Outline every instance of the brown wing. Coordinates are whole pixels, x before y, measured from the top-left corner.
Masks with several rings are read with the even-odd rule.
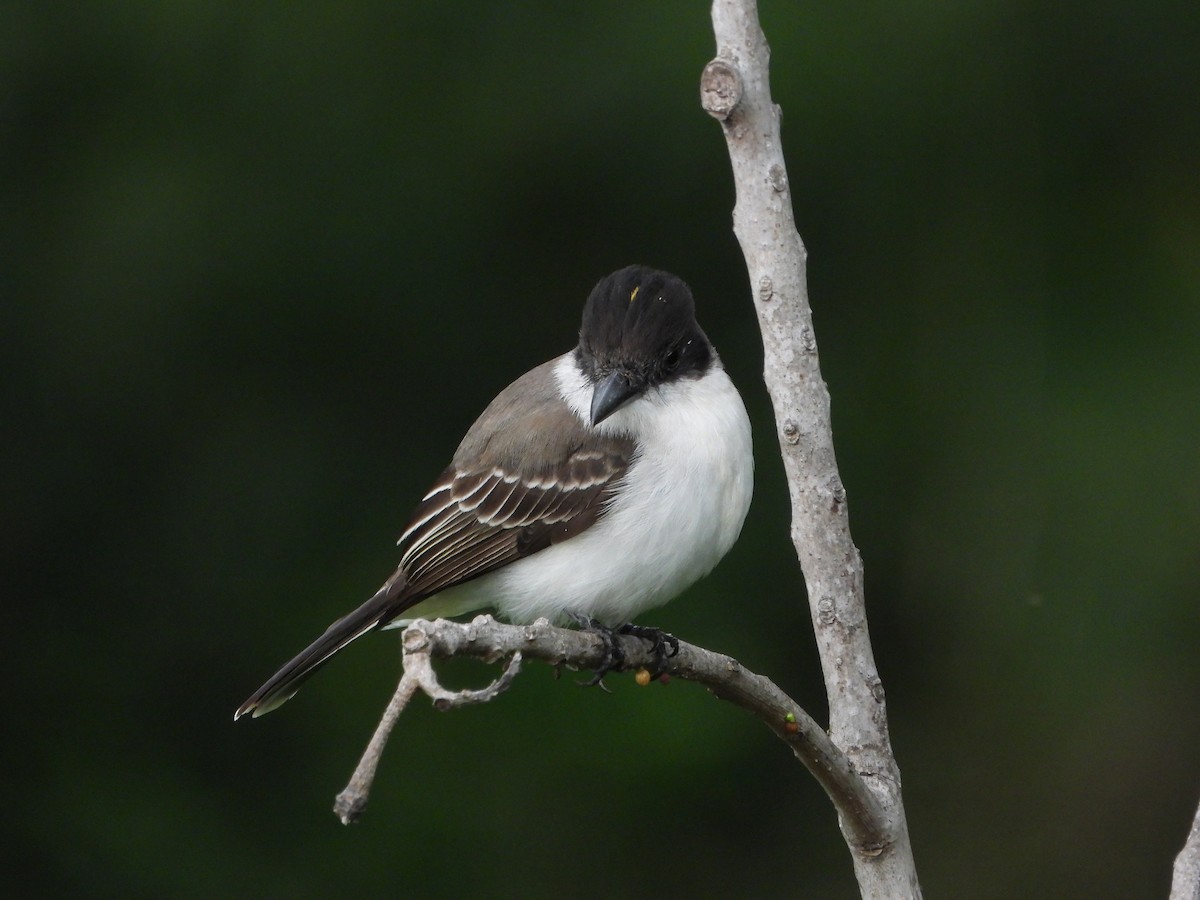
[[[603,515],[610,494],[629,466],[631,447],[623,442],[608,449],[580,449],[569,456],[560,466],[537,477],[523,477],[495,467],[485,471],[460,471],[456,466],[446,470],[415,511],[412,522],[399,541],[402,552],[400,568],[404,578],[406,606],[583,532]]]

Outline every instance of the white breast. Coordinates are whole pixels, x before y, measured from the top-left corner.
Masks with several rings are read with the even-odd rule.
[[[606,516],[581,535],[520,561],[490,576],[491,603],[508,619],[522,623],[543,616],[560,621],[569,613],[591,616],[612,625],[630,621],[639,613],[667,602],[711,570],[737,540],[752,496],[753,464],[749,421],[739,394],[718,363],[704,378],[673,383],[652,390],[607,418],[600,428],[634,435],[639,449]],[[561,359],[554,370],[565,395],[583,422],[589,418],[591,390],[568,356]]]

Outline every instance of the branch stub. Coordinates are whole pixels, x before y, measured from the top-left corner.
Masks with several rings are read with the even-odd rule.
[[[701,103],[706,112],[715,118],[723,122],[727,120],[740,101],[743,93],[741,75],[737,68],[725,60],[718,58],[709,62],[703,71],[701,79]]]

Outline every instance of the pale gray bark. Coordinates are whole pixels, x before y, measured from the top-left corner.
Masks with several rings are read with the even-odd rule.
[[[364,810],[381,754],[401,712],[418,691],[429,695],[439,710],[488,701],[499,695],[513,680],[524,658],[580,670],[597,669],[605,660],[605,644],[596,634],[553,627],[544,618],[526,627],[499,623],[490,616],[480,616],[469,623],[418,620],[407,627],[402,634],[404,674],[367,750],[346,788],[338,796],[333,810],[346,825],[358,819]],[[678,653],[665,660],[664,675],[704,684],[714,695],[747,710],[783,739],[823,786],[842,816],[844,828],[857,835],[859,843],[868,844],[875,840],[874,824],[885,817],[877,797],[826,733],[800,706],[767,678],[750,671],[732,658],[680,641]],[[508,657],[509,661],[501,678],[481,690],[452,692],[439,685],[431,663],[433,659],[465,656],[493,663]],[[647,642],[637,637],[617,637],[626,659],[620,670],[643,670],[656,662]]]
[[[1173,877],[1170,900],[1200,900],[1200,808],[1198,808],[1189,834],[1184,846],[1175,859],[1173,869]]]
[[[873,898],[920,897],[901,795],[900,773],[890,746],[882,683],[875,665],[867,627],[861,557],[850,536],[846,496],[834,455],[829,394],[821,376],[806,283],[806,252],[796,228],[780,133],[780,110],[771,99],[768,74],[769,48],[759,24],[755,0],[714,0],[711,8],[718,56],[703,70],[701,104],[723,125],[737,192],[732,224],[744,254],[764,344],[764,376],[772,401],[792,502],[792,536],[807,584],[809,605],[829,698],[831,738],[876,795],[882,812],[864,842],[862,830],[848,827],[845,811],[839,807],[843,833],[850,848],[862,896]]]

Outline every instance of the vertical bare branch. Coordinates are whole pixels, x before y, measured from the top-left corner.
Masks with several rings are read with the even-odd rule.
[[[792,536],[807,584],[809,603],[829,699],[831,736],[878,795],[887,813],[880,827],[884,840],[866,845],[840,815],[863,897],[920,897],[901,797],[899,771],[890,747],[882,683],[875,666],[866,620],[861,557],[850,536],[846,495],[835,463],[829,395],[821,376],[806,283],[806,252],[795,226],[780,136],[780,111],[770,98],[768,71],[769,49],[759,24],[755,0],[713,0],[712,13],[718,53],[702,75],[701,96],[705,109],[722,123],[736,183],[734,230],[746,259],[765,349],[764,376],[773,404],[792,503]]]
[[[1188,837],[1183,848],[1176,857],[1173,868],[1173,877],[1170,900],[1200,900],[1200,808],[1198,808]]]

